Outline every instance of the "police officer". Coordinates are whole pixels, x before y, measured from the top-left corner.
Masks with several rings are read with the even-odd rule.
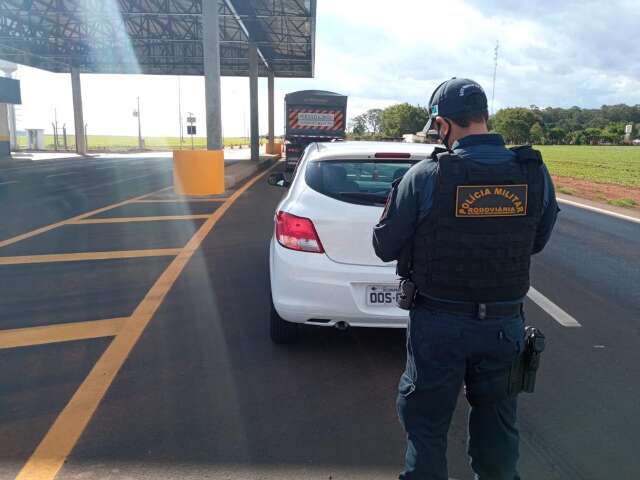
[[[411,252],[410,279],[417,288],[407,331],[407,363],[399,384],[398,413],[407,434],[405,470],[400,479],[448,480],[446,454],[448,429],[462,387],[471,406],[468,421],[468,451],[476,478],[480,480],[518,480],[519,435],[516,425],[517,396],[510,396],[507,387],[510,367],[522,349],[524,333],[523,300],[529,288],[530,256],[542,250],[549,239],[559,211],[552,181],[539,153],[529,147],[507,149],[501,135],[488,132],[487,98],[481,86],[472,80],[453,78],[441,84],[434,92],[429,103],[430,119],[425,129],[435,128],[446,149],[438,149],[430,159],[419,163],[410,169],[390,193],[384,213],[373,233],[373,243],[377,256],[384,261],[399,260],[407,247]]]

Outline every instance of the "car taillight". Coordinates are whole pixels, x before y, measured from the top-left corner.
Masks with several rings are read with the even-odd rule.
[[[301,251],[319,253],[325,253],[321,243],[311,219],[296,216],[285,212],[278,212],[276,216],[276,237],[279,243],[286,248]]]

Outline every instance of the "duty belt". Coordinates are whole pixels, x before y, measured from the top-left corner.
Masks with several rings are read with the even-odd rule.
[[[416,301],[417,306],[426,306],[431,308],[449,313],[461,314],[474,317],[483,320],[488,317],[502,317],[515,315],[522,312],[523,306],[523,302],[511,303],[489,303],[451,302],[441,301],[419,294]]]

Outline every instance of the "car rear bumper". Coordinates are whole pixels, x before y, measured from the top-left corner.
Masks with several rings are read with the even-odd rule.
[[[286,249],[272,239],[270,247],[270,271],[272,298],[276,310],[283,319],[291,322],[330,326],[334,326],[339,322],[345,322],[351,326],[405,328],[408,320],[408,312],[401,310],[395,306],[367,306],[366,301],[366,286],[371,284],[396,285],[398,281],[394,267],[385,266],[381,267],[352,265],[337,263],[331,260],[324,254],[302,252]]]

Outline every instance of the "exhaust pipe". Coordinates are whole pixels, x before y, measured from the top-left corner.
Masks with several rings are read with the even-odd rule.
[[[349,324],[347,322],[343,321],[338,321],[335,325],[334,324],[335,328],[341,331],[344,331],[348,329],[349,328]]]

